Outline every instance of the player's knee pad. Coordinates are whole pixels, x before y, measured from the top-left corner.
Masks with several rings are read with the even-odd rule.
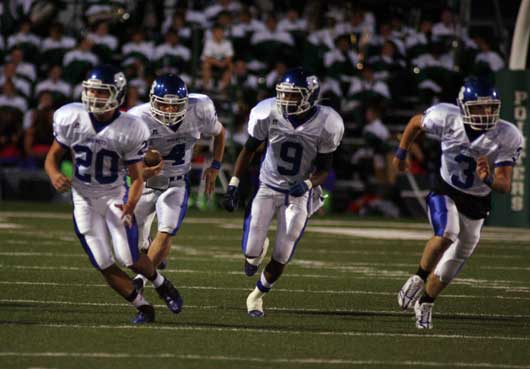
[[[267,265],[265,268],[265,272],[267,280],[270,283],[274,283],[281,275],[282,274],[285,267],[285,264],[280,263],[276,261],[272,258],[271,260]]]

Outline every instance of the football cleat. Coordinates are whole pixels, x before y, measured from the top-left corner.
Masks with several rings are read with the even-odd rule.
[[[253,276],[258,270],[259,266],[263,260],[267,253],[270,241],[269,241],[268,237],[267,237],[264,242],[262,251],[260,255],[261,256],[259,256],[255,258],[246,258],[244,267],[244,271],[247,276]]]
[[[398,301],[398,305],[404,310],[409,309],[413,307],[413,305],[420,296],[423,291],[424,287],[424,281],[417,275],[412,275],[406,282],[400,290],[397,297]]]
[[[155,289],[162,300],[163,299],[171,312],[178,314],[182,309],[183,304],[183,300],[178,291],[168,279],[165,279],[162,285]]]
[[[260,318],[264,316],[263,305],[262,293],[256,290],[253,290],[248,296],[246,302],[248,315],[253,318]]]
[[[427,302],[421,303],[417,300],[414,306],[414,310],[416,318],[416,328],[421,329],[433,329],[432,318],[432,309],[435,303],[425,303]]]
[[[154,322],[155,318],[155,311],[152,305],[143,305],[138,308],[138,312],[134,319],[132,321],[133,324],[141,324],[150,323]]]
[[[143,291],[144,287],[145,287],[143,278],[139,276],[136,276],[132,281],[133,285],[135,289],[138,293],[143,293]]]

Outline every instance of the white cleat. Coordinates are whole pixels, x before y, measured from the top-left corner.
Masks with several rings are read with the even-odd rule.
[[[432,309],[435,303],[427,303],[425,302],[421,304],[417,300],[414,306],[414,310],[416,318],[416,328],[421,329],[433,329],[432,318]]]
[[[398,305],[404,310],[408,309],[412,309],[413,305],[419,298],[424,288],[424,281],[417,275],[412,275],[406,282],[402,287],[399,292],[397,297],[398,301]]]
[[[251,317],[256,318],[260,318],[264,316],[263,305],[263,298],[262,300],[263,293],[256,288],[249,294],[246,301],[248,314]]]

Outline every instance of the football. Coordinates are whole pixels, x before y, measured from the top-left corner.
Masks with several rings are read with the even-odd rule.
[[[159,151],[155,149],[148,149],[144,157],[144,162],[146,166],[150,167],[155,166],[161,162],[162,158],[162,157]]]

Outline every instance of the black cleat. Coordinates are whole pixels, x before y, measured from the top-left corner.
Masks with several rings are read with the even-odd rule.
[[[155,289],[160,297],[160,298],[164,300],[167,306],[174,314],[178,314],[182,309],[183,304],[183,300],[178,291],[168,279],[165,279],[162,285]]]

